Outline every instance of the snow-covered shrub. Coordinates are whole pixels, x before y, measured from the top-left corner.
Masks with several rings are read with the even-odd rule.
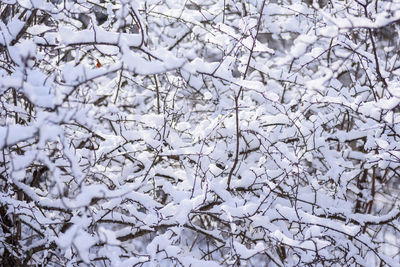
[[[9,266],[202,266],[399,266],[399,241],[400,86],[399,37],[400,5],[398,1],[335,0],[331,1],[267,0],[226,1],[210,0],[84,1],[0,0],[0,245],[1,265]]]

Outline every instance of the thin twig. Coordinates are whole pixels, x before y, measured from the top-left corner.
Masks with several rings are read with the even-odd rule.
[[[228,178],[227,186],[227,190],[230,190],[230,186],[231,180],[233,173],[237,166],[238,162],[239,153],[240,147],[240,137],[239,116],[239,100],[242,90],[243,92],[243,88],[242,85],[239,89],[237,96],[236,94],[235,97],[235,101],[236,133],[236,149],[234,163],[229,173]],[[253,43],[250,52],[246,68],[243,76],[243,80],[245,80],[249,69],[250,63],[255,46],[260,28],[261,24],[261,20],[266,0],[263,1],[258,21],[258,25],[257,26],[256,33],[253,39]]]

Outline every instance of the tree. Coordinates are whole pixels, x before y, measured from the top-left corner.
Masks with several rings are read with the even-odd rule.
[[[154,266],[244,265],[253,266],[397,266],[399,262],[399,121],[399,36],[400,4],[396,1],[344,0],[322,1],[256,0],[236,1],[196,0],[130,1],[5,1],[1,0],[0,73],[0,200],[0,253],[3,266]]]

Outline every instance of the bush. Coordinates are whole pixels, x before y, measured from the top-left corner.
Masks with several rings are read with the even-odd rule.
[[[400,4],[395,1],[334,0],[324,1],[275,0],[219,1],[214,0],[112,1],[1,1],[0,74],[0,252],[2,266],[199,266],[203,264],[210,266],[397,266],[399,262],[399,187],[400,87],[399,36]]]

